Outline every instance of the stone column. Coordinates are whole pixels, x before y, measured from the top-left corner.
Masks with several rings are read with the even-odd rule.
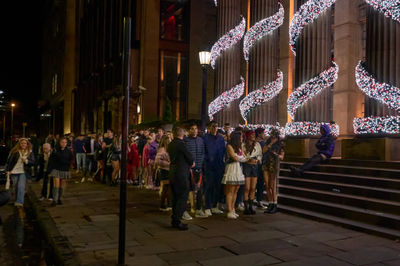
[[[339,76],[337,81],[334,86],[333,111],[333,120],[340,125],[340,134],[342,138],[350,137],[354,135],[353,130],[353,117],[363,117],[363,106],[364,98],[355,81],[355,68],[362,56],[362,31],[358,20],[359,16],[359,8],[360,0],[351,1],[345,0],[338,0],[335,7],[334,40],[334,50],[335,60],[339,67]]]
[[[249,92],[256,90],[273,81],[277,78],[277,72],[279,69],[279,29],[270,34],[265,36],[254,45],[250,51],[249,70]],[[269,102],[254,108],[249,115],[249,124],[275,124],[278,119],[278,96]],[[250,27],[261,20],[262,20],[275,14],[278,10],[278,1],[274,0],[251,0]]]
[[[215,88],[215,97],[216,97],[240,83],[240,70],[242,54],[241,52],[240,43],[239,43],[227,50],[218,58],[215,71],[216,75]],[[218,39],[239,24],[241,20],[241,3],[237,0],[220,0],[218,5],[217,24],[217,33]],[[221,125],[225,123],[231,123],[231,125],[236,126],[241,120],[239,108],[239,100],[236,100],[223,110],[216,114],[215,117],[216,121]]]

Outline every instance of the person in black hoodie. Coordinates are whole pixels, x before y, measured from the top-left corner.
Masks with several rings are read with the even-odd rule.
[[[320,128],[321,137],[315,145],[318,150],[319,151],[308,160],[299,168],[291,167],[292,174],[298,177],[301,177],[305,171],[312,169],[316,165],[324,163],[327,163],[332,156],[334,151],[335,145],[335,140],[331,132],[329,124],[322,124]]]
[[[25,188],[27,178],[30,178],[31,167],[34,165],[35,161],[34,155],[32,151],[32,146],[29,141],[25,138],[21,138],[11,151],[8,157],[6,167],[6,171],[8,175],[12,178],[13,182],[13,186],[15,186],[16,192],[16,197],[15,206],[19,207],[23,207],[24,202]]]
[[[54,206],[63,204],[62,203],[61,199],[65,190],[67,182],[67,179],[71,178],[70,168],[73,159],[73,155],[71,151],[67,147],[67,139],[63,136],[59,141],[59,149],[56,150],[51,154],[49,163],[51,167],[51,171],[50,172],[49,177],[54,177],[54,188],[53,193],[54,199],[52,205]]]
[[[189,188],[190,168],[194,166],[194,162],[192,154],[188,150],[184,141],[183,142],[184,134],[184,130],[181,128],[174,128],[174,137],[173,141],[169,144],[167,150],[169,154],[170,158],[170,170],[169,174],[170,184],[172,192],[172,227],[176,228],[180,230],[187,230],[188,228],[187,224],[181,223],[181,218],[186,208],[186,203],[188,198]]]

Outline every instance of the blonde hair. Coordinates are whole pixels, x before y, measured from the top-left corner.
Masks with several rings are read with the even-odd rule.
[[[10,154],[14,154],[20,151],[21,149],[21,143],[22,141],[26,141],[27,142],[27,146],[26,150],[29,152],[31,152],[32,148],[32,146],[30,142],[27,138],[20,138],[15,146],[11,149]]]

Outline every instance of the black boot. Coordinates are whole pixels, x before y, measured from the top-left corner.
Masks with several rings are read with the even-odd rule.
[[[278,204],[274,203],[272,208],[269,213],[271,214],[275,214],[278,210],[277,205]]]
[[[249,211],[251,215],[255,215],[256,213],[256,212],[253,208],[253,200],[249,199],[248,201],[249,207]]]
[[[266,213],[270,213],[271,210],[273,206],[273,203],[269,203],[267,209],[263,212]]]
[[[245,210],[244,210],[243,214],[246,215],[250,215],[251,213],[249,209],[249,201],[244,201]]]

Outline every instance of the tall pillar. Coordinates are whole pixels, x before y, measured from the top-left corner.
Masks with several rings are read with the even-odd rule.
[[[252,48],[250,53],[249,68],[249,92],[256,90],[273,81],[277,78],[277,73],[279,70],[279,30],[277,30],[258,41]],[[254,124],[275,124],[278,120],[278,97],[276,97],[269,102],[257,107],[250,112],[249,123]],[[277,12],[279,7],[277,0],[251,0],[250,17],[250,27],[261,20],[271,16]]]
[[[215,97],[216,97],[240,83],[241,65],[241,61],[242,55],[240,47],[240,42],[224,52],[217,60],[216,68]],[[218,39],[239,24],[241,20],[241,3],[237,0],[222,0],[218,2],[217,27],[217,33]],[[241,121],[241,117],[239,109],[239,100],[236,100],[223,110],[216,114],[216,121],[221,125],[224,123],[231,123],[234,127]]]
[[[355,81],[355,68],[362,56],[362,29],[358,21],[359,15],[359,8],[360,0],[351,1],[345,0],[338,0],[335,7],[334,40],[334,50],[335,60],[339,67],[339,72],[338,79],[334,85],[333,106],[333,119],[340,127],[340,135],[344,138],[353,136],[353,117],[363,117],[363,106],[364,98],[362,92],[359,90]]]

